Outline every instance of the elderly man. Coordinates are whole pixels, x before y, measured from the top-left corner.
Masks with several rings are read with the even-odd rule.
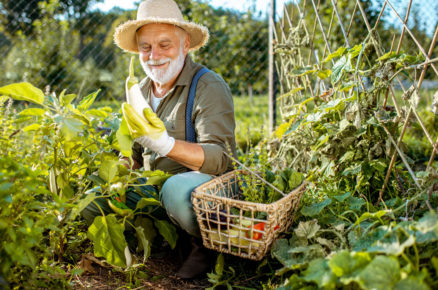
[[[219,75],[192,61],[188,53],[196,50],[205,45],[209,36],[207,28],[194,23],[185,21],[176,3],[172,0],[146,0],[140,4],[136,20],[131,20],[117,27],[114,37],[116,44],[125,51],[139,54],[140,61],[147,76],[140,84],[143,96],[158,117],[162,120],[166,129],[158,139],[147,135],[136,138],[134,146],[133,168],[143,167],[147,170],[161,170],[176,174],[166,181],[160,194],[161,202],[171,220],[192,236],[192,251],[177,273],[181,278],[192,278],[207,271],[211,261],[201,243],[199,229],[191,202],[191,193],[194,188],[231,169],[231,161],[222,153],[227,150],[235,151],[234,130],[235,126],[233,102],[229,87]],[[131,206],[135,206],[135,202],[141,199],[135,192],[126,198],[134,201]],[[89,212],[96,212],[89,208],[83,214],[90,222],[95,217]],[[198,82],[192,93],[189,92],[195,78]],[[206,73],[197,75],[201,70]]]

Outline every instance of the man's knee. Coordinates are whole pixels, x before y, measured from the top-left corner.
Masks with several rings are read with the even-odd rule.
[[[180,226],[189,233],[197,235],[199,231],[195,215],[191,201],[191,194],[194,189],[200,185],[212,179],[211,175],[204,174],[197,172],[188,172],[186,173],[178,174],[171,177],[165,182],[161,190],[160,199],[169,217]]]

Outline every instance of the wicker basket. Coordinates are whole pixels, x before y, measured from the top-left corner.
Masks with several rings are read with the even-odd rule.
[[[266,254],[272,244],[279,234],[290,227],[306,185],[306,181],[294,190],[279,200],[270,204],[266,204],[243,201],[239,192],[237,175],[248,173],[242,170],[236,170],[214,179],[196,188],[192,194],[192,202],[200,228],[204,246],[217,251],[255,260],[261,260]]]

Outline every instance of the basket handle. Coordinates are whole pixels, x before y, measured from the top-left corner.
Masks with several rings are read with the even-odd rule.
[[[241,166],[246,170],[260,179],[277,192],[281,194],[283,196],[287,196],[287,194],[285,194],[280,190],[266,180],[262,177],[250,169],[240,162],[235,158],[229,154],[227,152],[223,151],[224,154],[231,159]]]

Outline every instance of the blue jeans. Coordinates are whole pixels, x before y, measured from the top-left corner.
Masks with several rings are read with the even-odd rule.
[[[168,216],[174,223],[193,236],[201,237],[196,217],[191,201],[191,192],[197,187],[213,178],[211,175],[193,171],[174,175],[166,180],[159,195],[162,204]],[[126,205],[132,209],[135,209],[136,205],[141,198],[146,197],[151,197],[146,193],[152,189],[146,185],[142,191],[146,194],[140,194],[132,190],[127,190],[126,195]],[[95,203],[90,203],[81,213],[89,225],[93,222],[95,217],[101,215],[101,212]],[[114,213],[111,209],[104,198],[100,198],[95,200],[105,214]],[[161,215],[160,210],[156,210],[156,214]]]

